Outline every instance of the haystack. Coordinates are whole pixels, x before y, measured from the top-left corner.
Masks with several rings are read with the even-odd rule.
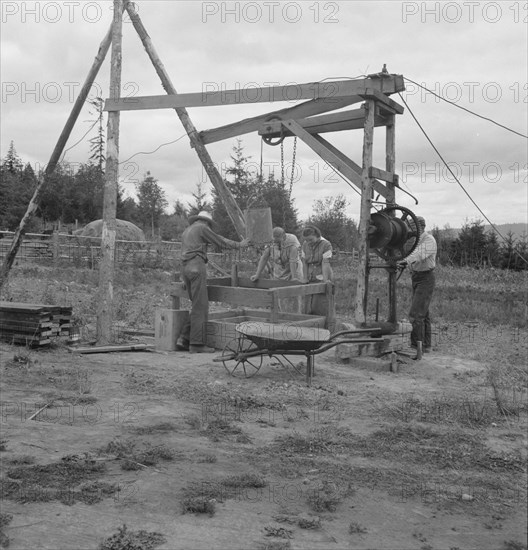
[[[131,222],[117,219],[116,222],[116,239],[126,241],[139,241],[144,242],[146,239],[143,231]],[[103,220],[96,220],[86,225],[85,227],[74,232],[74,235],[82,237],[90,237],[94,239],[100,239],[102,235]]]

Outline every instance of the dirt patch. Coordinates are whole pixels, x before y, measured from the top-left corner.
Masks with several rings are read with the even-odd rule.
[[[398,374],[335,362],[331,352],[318,356],[314,384],[309,388],[301,377],[267,360],[256,377],[245,380],[231,379],[223,367],[207,358],[175,353],[129,353],[76,357],[57,350],[40,354],[32,351],[30,367],[2,364],[3,380],[1,438],[6,443],[3,451],[5,508],[15,519],[3,529],[13,548],[96,548],[102,544],[114,544],[103,548],[148,548],[138,532],[151,533],[157,548],[273,548],[314,549],[339,548],[419,549],[427,545],[436,548],[500,548],[505,543],[523,540],[525,524],[525,467],[527,412],[521,399],[514,415],[499,412],[484,364],[477,360],[463,360],[438,352],[427,355],[421,363],[404,362]],[[20,485],[39,487],[38,498],[16,499]],[[75,495],[61,500],[58,490],[61,480]],[[503,373],[499,381],[505,398],[509,373]],[[28,419],[43,402],[51,404],[33,420]],[[15,349],[5,346],[6,357],[14,358]]]

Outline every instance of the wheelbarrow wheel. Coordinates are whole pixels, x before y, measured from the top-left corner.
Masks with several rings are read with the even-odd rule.
[[[244,354],[248,352],[254,351],[259,349],[257,345],[243,337],[231,339],[226,345],[223,350],[221,358],[222,362],[228,373],[232,376],[240,378],[249,378],[255,375],[259,370],[262,364],[263,359],[262,355],[258,355],[250,357],[245,357]]]

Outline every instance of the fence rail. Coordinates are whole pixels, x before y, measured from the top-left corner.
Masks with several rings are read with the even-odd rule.
[[[88,267],[93,268],[98,265],[101,254],[101,239],[93,237],[84,237],[56,232],[52,234],[43,234],[29,233],[24,235],[16,259],[17,264],[30,263],[43,263],[53,265],[63,265],[69,263],[78,267]],[[167,241],[128,241],[116,240],[115,262],[119,264],[130,265],[141,267],[172,267],[179,261],[181,250],[181,242]],[[239,251],[232,251],[228,250],[220,254],[210,253],[210,259],[228,269],[234,258],[241,259]],[[7,231],[0,231],[0,261],[5,258],[10,248],[14,233]],[[332,263],[349,262],[358,262],[358,250],[352,252],[336,251]],[[251,254],[246,260],[256,265],[258,258]]]
[[[15,262],[22,263],[42,262],[51,264],[70,263],[75,265],[93,267],[98,264],[101,254],[101,238],[96,238],[56,233],[50,234],[24,234]],[[168,264],[179,259],[181,247],[181,243],[169,241],[128,241],[116,240],[115,262],[121,264],[129,264],[150,266],[154,267],[157,264]],[[0,231],[0,259],[4,259],[9,251],[14,234],[12,232]]]

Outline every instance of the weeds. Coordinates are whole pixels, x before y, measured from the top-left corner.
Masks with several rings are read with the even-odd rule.
[[[367,529],[360,524],[356,522],[351,522],[349,525],[349,534],[363,534],[367,533]]]
[[[257,488],[261,488],[267,486],[267,481],[258,474],[247,473],[228,477],[217,480],[196,481],[191,483],[183,489],[182,513],[206,513],[212,516],[215,512],[217,502],[223,502],[229,498],[243,497],[242,489]]]
[[[32,502],[48,502],[54,500],[70,505],[78,501],[88,504],[93,504],[115,493],[119,490],[117,485],[94,479],[106,471],[106,466],[93,460],[80,460],[69,460],[47,465],[19,466],[8,470],[5,478],[0,481],[0,486],[3,498],[23,503]]]
[[[149,443],[145,444],[143,449],[137,449],[135,441],[127,440],[114,439],[105,446],[101,448],[97,451],[99,455],[115,455],[115,458],[122,460],[121,467],[124,470],[137,470],[144,467],[157,465],[160,460],[171,461],[182,457],[173,450],[164,445],[152,446]]]
[[[265,531],[265,536],[272,537],[277,537],[287,539],[293,539],[293,531],[283,527],[267,526],[263,527]]]
[[[10,524],[13,518],[11,514],[4,513],[0,513],[0,548],[8,548],[10,541],[9,537],[4,533],[4,529]]]
[[[166,543],[166,538],[161,533],[153,532],[148,532],[143,530],[137,531],[129,531],[125,523],[123,526],[119,528],[117,533],[109,537],[99,545],[98,550],[151,550],[160,545]]]

